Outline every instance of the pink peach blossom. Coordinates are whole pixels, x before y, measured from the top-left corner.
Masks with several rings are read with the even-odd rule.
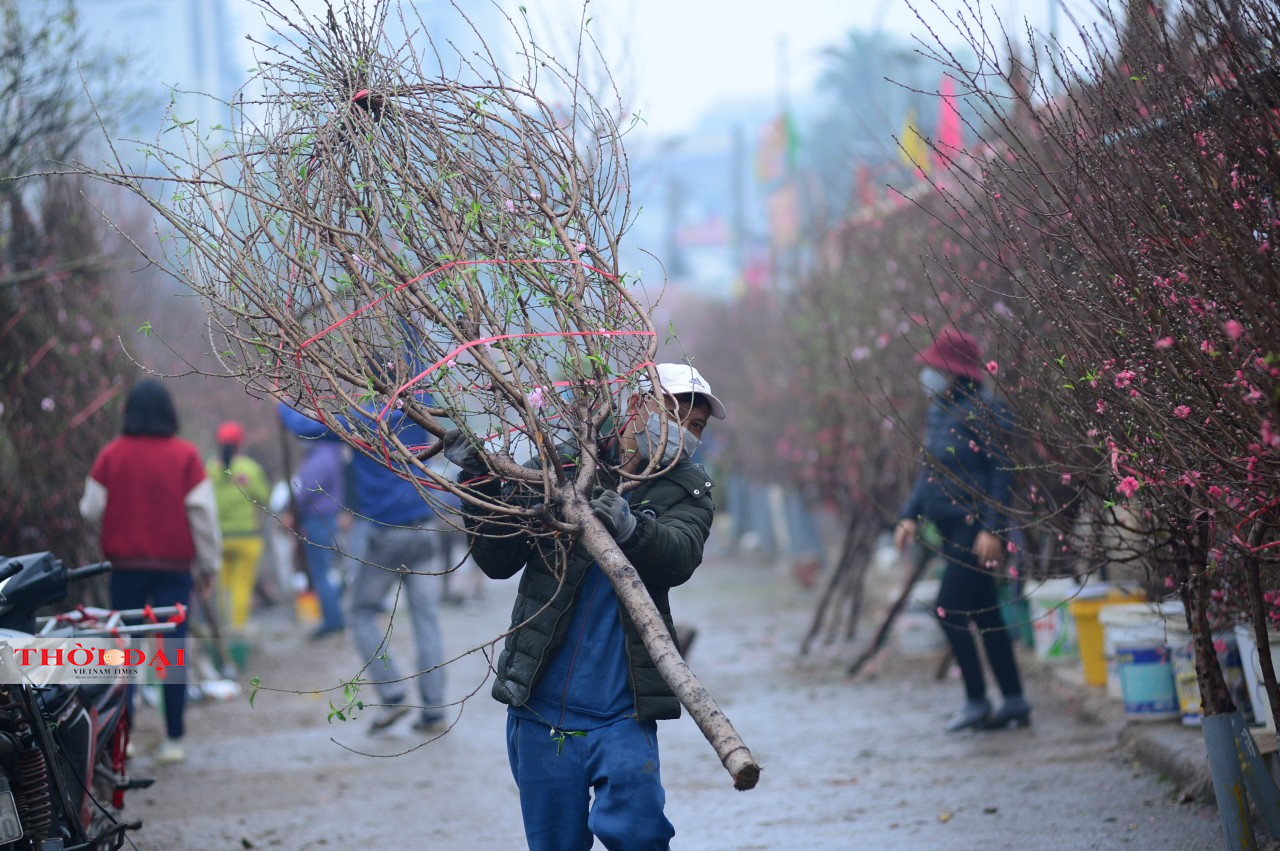
[[[1280,447],[1280,432],[1277,431],[1269,418],[1262,420],[1261,429],[1261,439],[1264,445],[1270,447]]]
[[[1141,487],[1140,483],[1134,476],[1127,476],[1119,482],[1116,489],[1120,493],[1127,498],[1131,498]]]

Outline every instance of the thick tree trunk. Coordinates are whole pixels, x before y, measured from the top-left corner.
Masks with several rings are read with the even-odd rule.
[[[800,648],[801,655],[808,655],[814,641],[829,618],[835,618],[830,613],[837,608],[846,586],[846,574],[853,569],[858,545],[860,524],[864,521],[860,516],[854,515],[850,519],[846,529],[839,559],[826,578],[819,593],[819,599],[809,628]]]
[[[1187,624],[1193,638],[1194,656],[1202,710],[1205,717],[1229,714],[1236,709],[1223,675],[1208,622],[1207,610],[1210,592],[1206,566],[1201,558],[1179,565],[1181,593]]]
[[[857,536],[850,546],[849,558],[854,562],[853,572],[848,581],[849,613],[843,639],[847,642],[851,642],[856,638],[866,602],[866,580],[872,564],[873,554],[870,550],[880,526],[879,517],[863,517],[857,530]]]
[[[847,670],[847,676],[856,677],[864,667],[887,642],[897,618],[907,607],[913,588],[923,575],[929,565],[931,553],[927,548],[916,546],[913,551],[913,560],[912,571],[898,597],[886,614],[870,644],[853,662]]]
[[[564,513],[566,521],[580,524],[584,530],[582,542],[610,580],[641,636],[660,673],[705,736],[732,777],[735,788],[741,791],[754,788],[758,782],[761,768],[729,720],[706,689],[701,684],[680,655],[661,615],[636,571],[606,529],[593,515],[586,500],[580,498],[565,500]]]
[[[1266,692],[1273,718],[1280,718],[1280,687],[1277,683],[1274,661],[1271,656],[1265,604],[1261,582],[1259,561],[1255,556],[1249,555],[1244,558],[1247,591],[1255,643],[1258,649],[1260,665]],[[1258,524],[1251,533],[1249,541],[1251,546],[1257,546],[1262,524]],[[1262,707],[1254,707],[1255,715],[1261,717]],[[1245,664],[1251,663],[1246,659]]]
[[[1243,851],[1257,847],[1249,812],[1248,795],[1241,766],[1239,744],[1232,727],[1232,713],[1236,712],[1219,663],[1207,617],[1210,588],[1207,567],[1207,537],[1202,525],[1193,520],[1183,531],[1182,540],[1175,541],[1173,568],[1178,581],[1188,626],[1192,633],[1196,668],[1203,715],[1202,728],[1223,835],[1229,849]]]

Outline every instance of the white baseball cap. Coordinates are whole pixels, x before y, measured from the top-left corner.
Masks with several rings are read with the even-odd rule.
[[[719,399],[712,393],[709,385],[696,368],[684,363],[660,363],[655,365],[661,386],[666,393],[674,396],[682,394],[694,393],[706,399],[710,405],[712,416],[722,420],[726,419],[726,409]],[[649,383],[647,377],[642,377],[640,382],[643,389],[648,389]]]

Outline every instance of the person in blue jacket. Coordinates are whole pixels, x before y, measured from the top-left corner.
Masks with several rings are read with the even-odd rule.
[[[413,711],[405,678],[390,649],[390,632],[380,623],[384,600],[402,580],[399,599],[406,599],[416,645],[417,685],[422,702],[413,729],[430,734],[445,730],[445,686],[443,642],[438,618],[443,588],[443,553],[436,515],[404,470],[357,451],[352,462],[355,501],[360,508],[354,523],[364,527],[351,537],[360,543],[356,569],[350,585],[348,624],[355,646],[365,666],[364,674],[377,690],[380,703],[371,721],[370,732],[382,732]],[[303,438],[337,441],[342,439],[324,425],[281,402],[278,412],[286,428]],[[406,446],[424,446],[435,441],[424,429],[394,411],[388,424]],[[356,411],[349,417],[339,417],[340,427],[369,434],[376,442],[375,413]],[[392,630],[398,622],[399,612],[393,612]]]
[[[980,347],[971,335],[947,328],[915,359],[924,365],[919,379],[929,397],[924,446],[926,462],[900,514],[893,539],[904,554],[912,547],[922,520],[932,523],[940,534],[946,564],[935,609],[965,683],[966,702],[946,726],[949,731],[977,728],[997,728],[1029,725],[1031,708],[1025,697],[1008,629],[1001,616],[997,585],[1006,545],[1002,535],[1009,525],[1004,516],[1012,495],[1012,474],[1005,450],[1007,416],[1002,406],[981,388],[985,370]],[[986,695],[986,680],[969,623],[976,625],[1004,701],[995,713]]]

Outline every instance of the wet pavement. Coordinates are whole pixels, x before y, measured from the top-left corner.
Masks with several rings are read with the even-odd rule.
[[[1179,791],[1118,746],[1117,723],[1084,723],[1072,694],[1048,676],[1031,674],[1027,689],[1036,709],[1029,730],[957,734],[943,733],[944,719],[962,695],[957,680],[934,681],[935,658],[891,657],[868,681],[850,683],[834,659],[797,660],[796,650],[811,615],[814,598],[778,570],[717,556],[672,597],[677,619],[701,630],[689,660],[765,769],[758,789],[739,793],[690,719],[660,723],[668,815],[677,828],[673,849],[1036,849],[1221,849],[1215,809],[1178,802]],[[433,742],[411,731],[407,720],[380,737],[366,735],[367,717],[327,723],[328,702],[340,702],[340,690],[323,696],[260,691],[251,708],[246,698],[197,704],[188,711],[187,763],[153,767],[145,753],[159,740],[161,723],[153,709],[140,713],[137,770],[157,777],[154,788],[130,794],[129,816],[146,822],[133,837],[139,851],[183,849],[523,849],[517,797],[506,765],[503,707],[489,699],[485,656],[471,652],[449,667],[449,693],[461,711],[452,730]],[[308,643],[280,609],[261,615],[262,638],[253,666],[268,687],[305,690],[333,687],[356,670],[354,653],[343,638]],[[447,650],[459,654],[497,638],[505,627],[515,581],[485,584],[485,599],[444,609]]]

